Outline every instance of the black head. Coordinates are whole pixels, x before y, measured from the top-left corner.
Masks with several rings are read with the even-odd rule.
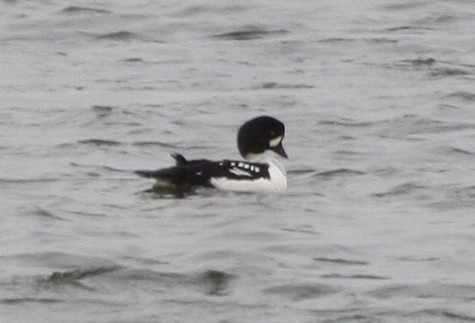
[[[241,126],[238,132],[238,148],[241,155],[247,159],[252,154],[261,154],[268,150],[272,151],[287,159],[287,155],[283,148],[282,143],[285,132],[285,127],[283,123],[273,117],[265,116],[261,116],[248,121]]]

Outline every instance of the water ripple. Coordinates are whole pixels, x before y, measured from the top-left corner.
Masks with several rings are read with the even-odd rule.
[[[289,32],[285,30],[267,30],[262,28],[256,27],[250,27],[245,29],[233,31],[225,33],[213,35],[210,37],[214,38],[226,40],[237,40],[237,41],[261,39],[262,38],[271,36],[287,34]]]
[[[109,14],[112,12],[111,11],[103,9],[87,7],[77,6],[69,6],[63,9],[62,8],[62,12],[68,14]]]
[[[205,293],[209,295],[222,296],[228,294],[229,283],[233,276],[227,273],[221,271],[215,270],[209,270],[200,275],[199,280],[200,283],[206,286],[206,289]]]
[[[404,59],[396,61],[393,66],[400,69],[409,70],[414,70],[427,71],[430,76],[436,78],[450,77],[471,75],[475,74],[475,71],[472,66],[469,66],[461,64],[457,64],[449,61],[445,61],[437,60],[432,57],[417,57],[419,58]]]
[[[113,111],[113,107],[112,106],[100,105],[93,105],[91,109],[92,109],[97,116],[97,117],[102,118],[109,116],[112,112]]]
[[[64,218],[57,215],[53,212],[45,208],[39,206],[28,212],[28,214],[31,214],[46,218],[58,220],[64,220]]]
[[[373,296],[384,299],[396,297],[400,295],[406,295],[410,296],[428,298],[459,299],[463,299],[467,300],[472,299],[475,291],[475,286],[468,285],[445,284],[437,282],[432,282],[430,283],[409,285],[391,285],[375,289],[369,293]]]
[[[318,298],[330,295],[339,292],[339,289],[331,285],[321,284],[285,284],[271,287],[265,289],[264,292],[271,294],[274,294],[292,299],[294,301],[299,301],[309,299]]]
[[[282,84],[275,82],[266,82],[262,84],[252,88],[253,90],[262,89],[268,90],[271,89],[311,89],[315,87],[313,85],[303,84]]]
[[[373,193],[372,195],[376,197],[381,197],[379,198],[387,197],[402,196],[412,194],[415,192],[418,192],[427,188],[426,186],[421,185],[417,183],[409,182],[401,184],[400,184],[393,187],[387,191],[378,193]]]
[[[351,260],[340,258],[332,258],[318,257],[313,259],[316,261],[339,265],[352,265],[361,266],[368,265],[371,263],[365,262],[367,261],[355,260]]]
[[[322,275],[319,277],[325,278],[336,279],[348,279],[367,280],[386,280],[391,279],[388,277],[376,275],[364,274],[357,274],[345,275],[333,273],[334,274],[328,274]]]
[[[365,175],[367,173],[360,171],[352,169],[341,168],[337,169],[320,172],[314,173],[314,177],[316,177],[324,179],[330,179],[346,177],[351,176]]]
[[[52,298],[34,297],[20,297],[18,298],[8,298],[0,299],[0,304],[15,305],[23,305],[26,303],[50,304],[51,304],[63,302],[63,300],[59,299]]]
[[[132,32],[126,31],[120,31],[116,32],[108,33],[97,35],[96,38],[99,39],[107,39],[112,40],[127,41],[142,38],[137,34]]]
[[[77,284],[81,280],[87,278],[94,277],[113,272],[121,268],[118,266],[104,266],[100,267],[96,267],[81,269],[76,269],[69,271],[59,272],[55,272],[45,278],[40,279],[42,283],[65,284]]]
[[[450,94],[446,96],[446,98],[453,99],[460,99],[460,100],[472,102],[475,101],[475,93],[462,91],[458,91],[460,92],[455,92]]]
[[[100,146],[117,146],[122,145],[122,143],[117,141],[111,140],[101,139],[97,139],[93,138],[95,139],[89,139],[79,140],[78,143],[87,145]]]

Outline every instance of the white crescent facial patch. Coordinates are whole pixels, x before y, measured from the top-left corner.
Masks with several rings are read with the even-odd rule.
[[[269,142],[269,146],[272,148],[276,147],[281,143],[283,136],[280,136],[270,140]]]

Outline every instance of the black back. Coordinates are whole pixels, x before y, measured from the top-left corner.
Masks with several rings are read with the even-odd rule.
[[[224,177],[231,180],[249,180],[261,178],[269,178],[268,165],[264,164],[225,160],[218,162],[211,161],[203,159],[189,161],[183,156],[179,154],[173,154],[176,162],[176,166],[153,171],[136,171],[137,174],[144,177],[157,179],[158,181],[178,187],[192,187],[196,186],[213,187],[211,183],[211,178],[220,178]]]

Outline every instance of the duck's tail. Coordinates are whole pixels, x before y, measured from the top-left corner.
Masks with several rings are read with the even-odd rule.
[[[180,184],[183,181],[184,171],[182,167],[186,165],[188,162],[185,157],[180,154],[175,153],[171,155],[175,160],[176,166],[155,170],[138,170],[134,172],[136,174],[142,177],[155,179],[158,181],[165,182],[174,185]]]

